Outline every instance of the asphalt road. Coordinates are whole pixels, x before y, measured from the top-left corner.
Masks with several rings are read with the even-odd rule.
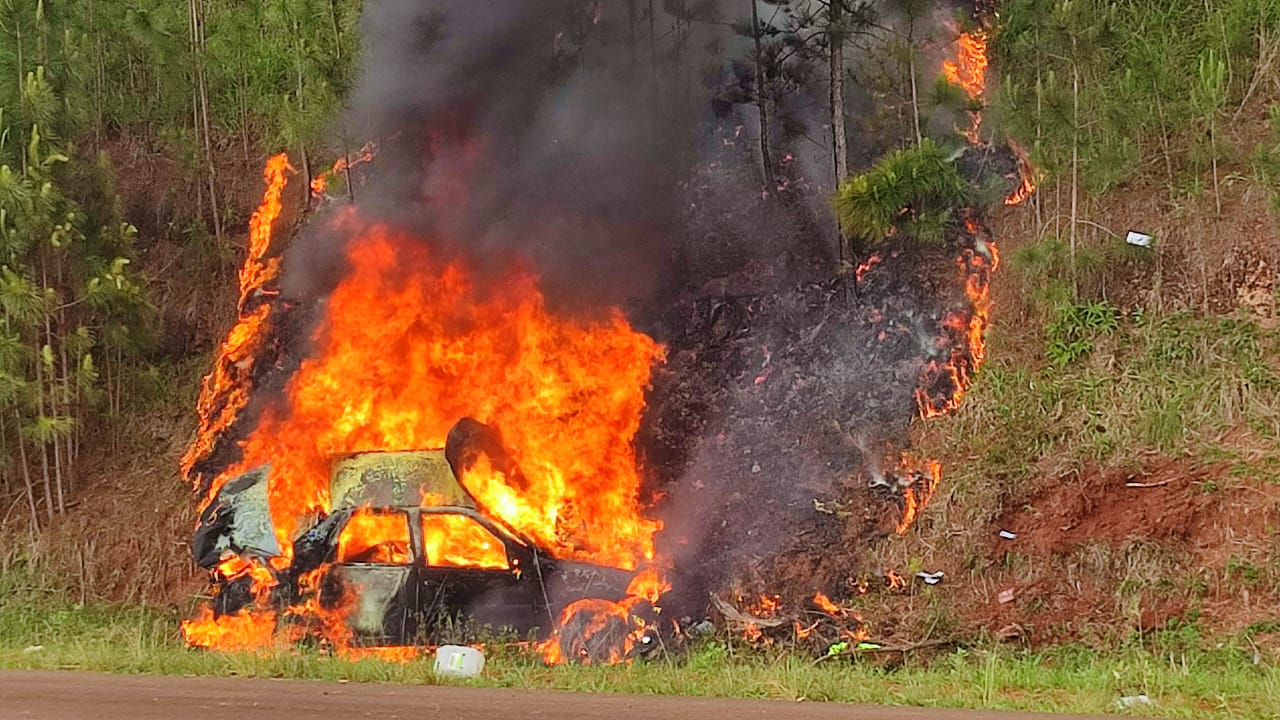
[[[0,671],[0,719],[37,718],[44,720],[169,720],[177,718],[201,718],[209,720],[278,720],[301,717],[317,720],[359,718],[431,720],[619,720],[636,717],[658,720],[799,720],[837,718],[844,720],[1041,720],[1085,717],[985,711],[981,712],[770,701],[574,693],[433,686],[412,686],[237,678],[129,676],[82,672]]]

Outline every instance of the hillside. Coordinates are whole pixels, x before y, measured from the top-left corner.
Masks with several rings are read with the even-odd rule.
[[[663,518],[672,524],[699,521],[732,506],[708,536],[727,567],[688,570],[680,610],[728,621],[704,602],[709,588],[810,598],[821,589],[885,644],[1006,641],[1015,647],[1136,645],[1161,656],[1226,642],[1274,663],[1280,655],[1280,331],[1276,276],[1280,263],[1280,7],[1264,0],[1237,0],[1187,9],[1180,3],[1041,2],[969,3],[932,18],[915,3],[854,3],[884,22],[845,27],[812,2],[766,2],[765,31],[717,4],[660,15],[670,34],[646,33],[640,8],[586,23],[574,3],[548,3],[567,14],[546,82],[570,110],[522,129],[523,76],[444,86],[468,101],[427,100],[428,140],[378,124],[407,110],[380,96],[370,131],[386,132],[391,150],[357,173],[329,172],[330,190],[310,193],[312,180],[359,144],[341,113],[349,97],[364,98],[357,62],[360,3],[193,3],[192,45],[178,41],[182,13],[143,1],[118,12],[131,31],[118,47],[106,42],[87,7],[42,13],[18,3],[12,17],[39,29],[40,63],[14,45],[0,59],[24,84],[0,91],[0,113],[4,255],[0,365],[1,606],[11,601],[149,606],[190,616],[207,591],[207,574],[189,559],[198,500],[178,466],[196,431],[199,387],[237,316],[236,281],[267,155],[287,148],[295,165],[272,252],[304,269],[306,291],[281,291],[302,313],[325,310],[329,294],[305,295],[338,271],[290,246],[325,235],[333,207],[358,194],[377,207],[470,193],[442,226],[469,229],[500,214],[510,224],[456,251],[483,269],[525,251],[546,284],[546,306],[578,321],[619,305],[671,347],[664,373],[636,388],[666,425],[638,434],[652,462],[633,501],[716,497]],[[968,205],[981,208],[1002,260],[992,279],[985,353],[968,386],[948,389],[957,409],[922,423],[907,385],[848,395],[770,379],[776,365],[802,375],[825,363],[851,375],[882,356],[842,365],[819,353],[796,360],[780,348],[795,318],[825,302],[807,342],[855,324],[843,282],[903,267],[884,305],[916,318],[946,307],[937,268],[954,264],[954,227]],[[987,188],[895,204],[861,239],[836,240],[830,198],[850,178],[871,178],[890,151],[960,146],[971,119],[981,144],[1026,148],[1038,189],[1022,206],[1004,206]],[[830,418],[839,414],[892,436],[892,448],[941,462],[942,482],[911,523],[900,506],[921,496],[869,492],[867,443]],[[793,412],[815,427],[777,429],[733,392],[734,381],[751,390],[842,405]],[[973,36],[990,40],[990,80],[975,90],[941,72]],[[312,348],[294,327],[265,371],[263,387],[282,387]],[[831,46],[815,38],[839,38],[849,96],[837,111],[829,102]],[[830,173],[832,112],[857,146]],[[417,176],[405,146],[442,164],[450,177]],[[735,335],[736,314],[777,323],[767,332]],[[830,493],[858,508],[851,520],[819,509]],[[772,534],[817,528],[800,553]],[[478,62],[449,45],[450,58],[470,72],[490,72]],[[846,407],[895,390],[879,413]],[[237,428],[221,442],[239,448],[257,428]],[[627,133],[599,135],[596,111]],[[674,327],[713,334],[684,346]],[[1149,248],[1125,243],[1129,230],[1152,236]],[[635,97],[592,105],[634,83]],[[773,492],[796,466],[812,474]],[[878,251],[888,258],[879,268],[854,269]],[[566,150],[562,132],[577,132],[581,150]],[[544,48],[501,36],[535,58]],[[945,573],[936,586],[916,579],[920,571]],[[687,125],[705,133],[692,142],[674,132]],[[160,73],[164,57],[186,71]],[[714,355],[737,342],[743,354]],[[475,160],[490,148],[501,162]]]

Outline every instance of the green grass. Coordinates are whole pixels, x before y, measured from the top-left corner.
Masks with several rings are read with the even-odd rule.
[[[1104,303],[1092,304],[1111,311],[1111,323],[1100,329],[1083,325],[1044,340],[1040,357],[1029,356],[1025,348],[1008,348],[1026,341],[1022,336],[1008,343],[996,332],[992,338],[991,361],[979,374],[962,411],[933,424],[922,452],[946,458],[965,457],[965,463],[949,463],[954,479],[992,487],[991,478],[1003,480],[996,491],[1017,494],[1021,483],[1033,474],[1081,467],[1092,462],[1103,465],[1130,463],[1144,454],[1183,455],[1211,462],[1235,459],[1238,450],[1222,442],[1228,431],[1247,431],[1264,452],[1250,452],[1247,463],[1236,462],[1238,475],[1280,477],[1280,375],[1272,363],[1280,349],[1280,332],[1241,317],[1204,317],[1185,312],[1156,317],[1118,313]],[[1052,458],[1060,467],[1045,468],[1043,459]]]
[[[1139,646],[1127,646],[1103,657],[1083,648],[1065,647],[1035,653],[1000,647],[958,650],[926,662],[912,661],[890,670],[865,661],[830,661],[815,665],[811,658],[784,651],[756,652],[716,641],[705,641],[683,657],[608,667],[546,667],[529,655],[493,648],[483,678],[467,684],[489,687],[561,689],[574,691],[786,699],[945,707],[993,708],[1089,713],[1115,712],[1119,696],[1145,694],[1157,702],[1142,713],[1163,717],[1214,718],[1280,718],[1280,668],[1266,662],[1255,664],[1252,653],[1230,647],[1167,653],[1165,658]],[[258,654],[223,654],[184,649],[178,637],[176,614],[135,608],[26,603],[0,597],[0,669],[75,669],[163,675],[239,676],[420,684],[436,684],[429,658],[399,665],[372,659],[347,661],[309,649],[282,647]]]

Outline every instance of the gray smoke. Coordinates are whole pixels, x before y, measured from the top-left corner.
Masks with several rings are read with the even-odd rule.
[[[357,203],[366,214],[398,223],[420,233],[434,245],[471,258],[479,270],[507,271],[514,256],[540,274],[551,302],[562,307],[626,305],[658,295],[670,273],[680,214],[679,188],[696,156],[690,151],[708,107],[696,93],[677,99],[678,83],[658,83],[638,35],[638,22],[623,3],[574,0],[398,0],[368,4],[365,12],[363,69],[351,102],[348,136],[373,139],[380,144],[376,169],[367,185],[357,189]],[[318,272],[341,262],[341,248],[318,237],[301,244],[308,258],[292,262],[294,272],[286,291],[295,296],[323,295],[336,273]],[[714,33],[713,26],[705,25],[688,33]],[[672,20],[665,15],[657,18],[665,30]]]
[[[662,2],[653,24],[662,38],[661,53],[650,53],[647,18],[629,11],[650,4],[596,0],[386,0],[366,5],[362,69],[344,135],[378,143],[377,163],[355,192],[361,213],[411,229],[441,252],[464,257],[479,271],[499,278],[514,266],[533,266],[554,308],[589,314],[616,304],[672,350],[655,383],[641,445],[656,483],[666,489],[664,548],[680,563],[686,609],[744,567],[787,551],[796,542],[831,548],[856,532],[865,507],[852,502],[841,516],[816,510],[846,501],[900,446],[916,408],[913,394],[925,356],[949,350],[930,346],[955,280],[954,256],[927,259],[891,257],[862,284],[801,282],[831,275],[834,229],[827,198],[832,185],[822,83],[808,90],[800,137],[774,147],[788,193],[761,194],[754,108],[734,100],[730,113],[713,116],[710,99],[726,81],[727,55],[743,58],[742,38],[730,41],[722,23],[677,24]],[[343,238],[318,221],[302,232],[288,252],[283,291],[288,299],[323,299],[344,273]],[[851,136],[856,158],[870,158],[875,142]],[[850,86],[850,105],[870,103]],[[692,68],[687,77],[665,68]]]

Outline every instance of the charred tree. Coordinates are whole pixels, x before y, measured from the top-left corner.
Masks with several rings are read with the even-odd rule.
[[[768,193],[772,194],[776,186],[769,146],[769,117],[765,87],[765,76],[759,16],[757,0],[751,0],[752,30],[754,45],[755,81],[755,93],[759,116],[760,148],[764,182]]]

